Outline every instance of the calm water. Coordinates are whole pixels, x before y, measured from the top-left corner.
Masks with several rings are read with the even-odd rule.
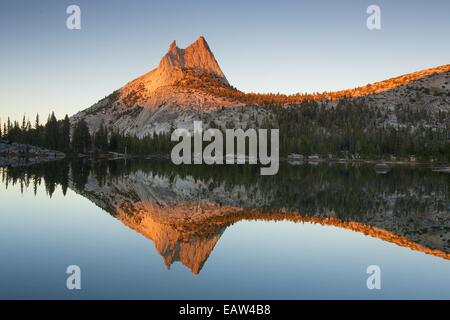
[[[394,167],[389,173],[377,174],[372,166],[320,165],[283,165],[275,177],[260,176],[258,168],[252,166],[226,167],[176,167],[164,161],[146,160],[129,161],[77,162],[57,162],[19,168],[0,169],[0,298],[88,298],[215,299],[380,298],[450,298],[450,174],[433,172],[430,168]],[[82,290],[66,289],[66,268],[70,265],[80,265]],[[381,267],[381,290],[368,290],[366,269],[370,264]]]

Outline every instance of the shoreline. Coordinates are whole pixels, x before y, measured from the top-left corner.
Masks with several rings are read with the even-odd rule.
[[[0,142],[0,167],[33,165],[45,162],[62,160],[65,159],[69,160],[86,159],[97,161],[98,160],[116,160],[139,159],[151,160],[154,159],[170,161],[170,155],[161,153],[142,155],[129,154],[127,155],[115,152],[88,154],[66,154],[59,151],[51,150],[29,145],[24,145],[16,143],[8,143]],[[379,165],[384,166],[384,169],[390,169],[394,166],[408,166],[427,167],[436,172],[450,173],[450,163],[446,162],[422,161],[394,160],[360,159],[327,159],[323,158],[307,159],[289,159],[289,157],[284,156],[278,158],[280,163],[286,163],[293,166],[298,166],[306,164],[312,165],[325,164],[332,164],[355,165],[362,164],[378,166]],[[5,150],[5,145],[13,146]],[[22,152],[26,149],[29,152]]]
[[[0,140],[0,167],[20,166],[24,166],[42,163],[45,162],[60,160],[65,158],[66,154],[62,152],[43,148],[32,145],[6,141],[4,140]]]

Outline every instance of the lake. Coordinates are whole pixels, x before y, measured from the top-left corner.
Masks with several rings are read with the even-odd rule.
[[[59,161],[21,167],[0,168],[0,257],[0,299],[110,299],[417,299],[450,299],[450,174],[431,171],[429,167],[411,166],[396,166],[381,173],[368,164],[282,164],[276,176],[261,176],[257,166],[176,166],[167,161],[154,159],[96,161]],[[66,268],[75,264],[81,269],[81,290],[68,290]],[[373,265],[379,266],[381,273],[381,290],[369,290],[366,283],[369,276],[366,268]]]

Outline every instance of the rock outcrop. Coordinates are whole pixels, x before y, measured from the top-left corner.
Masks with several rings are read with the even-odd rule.
[[[0,140],[0,166],[19,166],[35,164],[40,162],[58,160],[65,158],[65,154],[61,152],[53,150],[50,150],[26,144],[12,143]]]

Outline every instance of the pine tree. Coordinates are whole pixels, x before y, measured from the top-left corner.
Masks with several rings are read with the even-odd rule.
[[[84,153],[88,152],[91,146],[91,138],[88,127],[84,119],[81,119],[75,126],[73,131],[72,140],[72,150],[77,153]]]
[[[105,128],[104,123],[102,123],[99,128],[95,134],[94,139],[94,144],[96,148],[97,149],[102,152],[107,151],[108,147],[108,135],[106,127]]]
[[[48,148],[53,149],[57,149],[58,147],[59,136],[58,131],[58,123],[56,118],[54,114],[54,112],[52,112],[52,113],[49,117],[47,122],[45,126],[45,146]]]
[[[43,128],[40,124],[40,121],[39,114],[36,114],[34,132],[33,143],[39,146],[43,146],[44,137],[43,136]]]
[[[61,130],[59,137],[60,137],[59,150],[68,151],[70,150],[70,121],[68,115],[66,114],[64,119],[61,121],[60,128],[60,132]]]
[[[39,114],[36,114],[35,123],[35,129],[39,129],[40,125],[39,120]]]
[[[21,130],[24,131],[26,130],[26,124],[25,115],[23,115],[22,123]]]
[[[119,147],[119,143],[120,135],[115,131],[113,131],[110,136],[109,144],[108,149],[111,151],[118,152]]]
[[[10,131],[12,127],[11,122],[9,117],[8,116],[7,123],[7,130],[5,130],[7,135],[8,135],[8,139],[9,137]]]

